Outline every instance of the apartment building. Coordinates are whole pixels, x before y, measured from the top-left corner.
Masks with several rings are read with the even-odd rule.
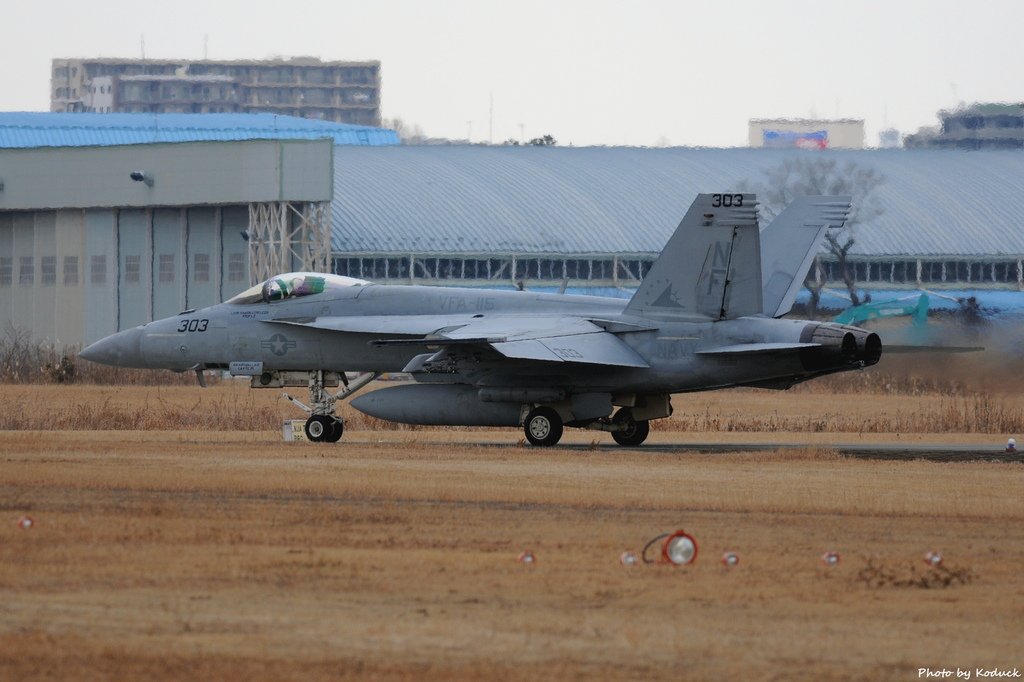
[[[356,125],[379,126],[381,122],[380,92],[381,82],[379,61],[348,62],[334,61],[324,62],[312,56],[276,60],[194,61],[183,60],[62,58],[52,60],[51,83],[51,112],[138,113],[243,113],[266,112]]]
[[[1024,149],[1024,103],[977,103],[952,110],[939,111],[940,126],[936,128],[922,128],[918,133],[906,136],[905,147],[913,148],[977,150],[984,149]]]

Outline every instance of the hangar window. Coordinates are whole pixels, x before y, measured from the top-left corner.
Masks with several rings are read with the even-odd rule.
[[[941,282],[943,278],[943,263],[939,262],[923,262],[921,265],[921,282]]]
[[[386,279],[404,279],[408,277],[408,263],[407,259],[401,258],[392,258],[386,260]]]
[[[611,279],[613,270],[613,262],[606,260],[595,260],[592,264],[592,268],[591,279]]]
[[[65,256],[63,264],[63,280],[64,286],[78,286],[79,281],[78,268],[78,256]]]
[[[563,269],[564,261],[544,259],[540,261],[540,278],[550,280],[563,278]]]
[[[54,286],[56,282],[56,256],[43,256],[41,259],[41,282],[42,286]]]
[[[136,284],[140,282],[141,258],[139,255],[126,255],[124,265],[124,277],[125,283]]]
[[[90,280],[93,285],[106,285],[106,255],[93,255],[91,258],[91,271]]]
[[[195,253],[194,258],[193,277],[195,282],[210,282],[210,255],[202,253]]]
[[[12,285],[13,273],[13,258],[9,257],[0,257],[0,286],[4,287],[8,287]]]
[[[487,277],[487,261],[471,259],[463,260],[462,278],[467,279],[482,279]]]
[[[228,257],[228,282],[240,282],[245,280],[245,269],[244,254],[240,253],[231,253]]]
[[[510,267],[510,261],[508,261],[497,259],[490,259],[488,262],[487,278],[492,279],[500,279],[503,277],[508,276],[508,270]]]
[[[436,277],[437,259],[418,259],[415,261],[414,272],[414,276],[417,276],[425,278],[431,278]]]
[[[619,267],[618,276],[620,279],[633,280],[640,280],[642,277],[642,270],[643,262],[634,260],[619,260]]]
[[[461,271],[461,266],[460,262],[454,259],[438,259],[437,272],[438,279],[454,279],[458,278]]]
[[[175,259],[174,254],[160,254],[159,259],[159,282],[164,283],[171,283],[175,281]]]
[[[34,282],[34,262],[31,256],[20,257],[19,282],[22,286],[31,286]]]
[[[354,269],[357,273],[359,266],[358,259],[335,259],[333,269],[334,273],[344,276],[353,276],[353,261],[355,261],[354,265]]]

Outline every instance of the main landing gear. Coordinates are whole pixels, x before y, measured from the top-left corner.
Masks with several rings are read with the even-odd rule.
[[[532,409],[524,421],[524,429],[527,440],[533,445],[545,447],[555,445],[563,435],[563,422],[557,411],[552,408],[543,406]]]
[[[321,371],[311,371],[306,373],[308,377],[308,386],[310,397],[310,405],[305,404],[285,392],[284,396],[310,415],[307,419],[303,429],[309,441],[334,443],[340,440],[344,430],[343,419],[335,414],[335,406],[336,402],[350,396],[378,377],[381,374],[369,372],[361,374],[350,382],[343,373],[337,374]],[[345,388],[334,394],[325,388],[325,374],[339,377],[332,384],[342,383]],[[290,371],[289,375],[299,374]]]
[[[582,428],[607,431],[611,432],[613,439],[620,445],[629,447],[638,446],[647,439],[650,429],[649,420],[635,420],[631,408],[624,407],[619,409],[610,420],[606,417],[586,423]],[[543,447],[553,446],[558,443],[564,432],[564,423],[557,410],[548,406],[538,406],[528,412],[523,422],[526,439],[531,445]]]

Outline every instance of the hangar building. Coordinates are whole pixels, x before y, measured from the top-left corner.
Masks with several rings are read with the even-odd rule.
[[[33,338],[74,345],[91,342],[117,330],[223,300],[260,279],[280,271],[329,268],[329,232],[334,148],[343,144],[398,144],[394,131],[265,115],[174,115],[0,114],[0,321],[31,332]]]
[[[160,115],[142,132],[112,126],[121,115],[97,115],[105,125],[89,123],[89,114],[66,115],[85,126],[75,131],[7,127],[0,113],[0,317],[38,337],[79,345],[147,320],[218,301],[275,272],[314,267],[382,282],[542,288],[621,294],[638,284],[698,191],[755,189],[771,170],[792,159],[821,159],[845,169],[872,169],[883,179],[871,195],[882,211],[854,229],[857,241],[850,255],[860,284],[869,288],[1024,289],[1024,153],[937,150],[809,151],[760,149],[666,149],[449,146],[399,146],[394,132],[276,117],[244,124],[204,115],[205,134]],[[836,266],[825,254],[814,275],[838,283]],[[338,128],[296,132],[310,123]],[[82,144],[122,146],[70,148]]]
[[[840,175],[870,169],[880,180],[869,196],[876,213],[853,228],[856,243],[848,255],[859,284],[867,288],[1024,289],[1024,153],[1004,151],[892,150],[822,151],[751,149],[492,147],[396,147],[373,149],[350,147],[336,148],[332,243],[335,272],[374,280],[411,283],[528,284],[529,288],[558,287],[567,278],[571,287],[592,290],[636,286],[699,191],[759,189],[769,172],[794,159],[834,163]],[[843,285],[834,257],[823,253],[815,276]]]

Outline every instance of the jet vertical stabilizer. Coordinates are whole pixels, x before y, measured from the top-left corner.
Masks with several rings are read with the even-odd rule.
[[[714,320],[727,319],[757,314],[762,311],[760,247],[755,194],[724,193],[720,194],[699,194],[625,309],[625,313],[649,317],[700,316]]]
[[[808,196],[795,199],[762,232],[763,312],[770,317],[779,317],[789,312],[798,293],[803,285],[809,268],[820,247],[826,229],[843,227],[851,209],[851,196]]]

